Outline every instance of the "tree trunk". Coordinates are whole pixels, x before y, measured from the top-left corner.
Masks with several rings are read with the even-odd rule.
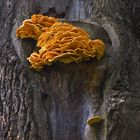
[[[139,74],[140,70],[140,46],[139,42],[140,34],[140,19],[139,15],[140,7],[140,2],[137,0],[108,0],[58,0],[44,0],[40,1],[26,0],[0,0],[0,61],[0,140],[87,140],[139,140],[140,122],[140,101],[139,103],[140,95],[140,78]],[[73,63],[68,65],[62,64],[55,64],[51,66],[46,66],[42,72],[35,72],[30,69],[26,59],[33,50],[36,42],[30,39],[18,40],[15,35],[16,29],[21,25],[22,21],[30,17],[33,13],[40,13],[65,19],[66,21],[81,27],[87,30],[92,38],[100,38],[106,43],[106,52],[104,57],[101,61],[91,60],[86,62],[82,62],[78,64]],[[100,114],[104,118],[104,122],[90,126],[86,123],[89,118]]]

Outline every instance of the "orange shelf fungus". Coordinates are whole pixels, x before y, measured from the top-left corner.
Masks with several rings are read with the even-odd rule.
[[[67,23],[58,22],[56,18],[40,15],[42,14],[37,14],[39,15],[34,15],[29,19],[24,21],[22,26],[19,27],[16,32],[17,37],[26,38],[32,38],[36,40],[37,40],[37,46],[40,48],[38,52],[34,52],[29,56],[28,60],[31,64],[32,66],[31,67],[39,71],[46,65],[50,65],[55,62],[61,62],[67,64],[74,62],[80,62],[84,60],[88,60],[91,58],[95,58],[99,60],[100,60],[104,53],[105,47],[104,42],[98,39],[94,40],[90,39],[90,38],[87,32],[80,28]]]
[[[101,116],[95,116],[93,117],[92,117],[87,120],[87,124],[92,126],[93,125],[97,123],[99,123],[104,120],[103,119]]]
[[[52,25],[58,20],[52,17],[44,16],[40,14],[35,14],[31,16],[31,19],[28,19],[22,22],[24,23],[17,29],[16,34],[17,37],[22,39],[23,38],[32,38],[36,40],[37,40],[40,35],[44,32],[46,32],[48,28],[52,26]]]

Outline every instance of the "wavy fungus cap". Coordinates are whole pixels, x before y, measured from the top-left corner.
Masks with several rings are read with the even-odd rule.
[[[32,15],[31,19],[26,19],[28,20],[23,21],[23,23],[16,31],[16,36],[19,38],[32,38],[36,40],[37,40],[39,36],[55,23],[58,20],[52,17],[44,16],[40,14],[35,14],[33,15]]]
[[[80,28],[67,23],[55,22],[57,21],[53,17],[49,17],[45,16],[38,14],[40,15],[33,15],[30,20],[31,21],[28,20],[24,21],[22,26],[18,29],[17,30],[17,36],[23,38],[27,37],[31,37],[35,39],[37,39],[37,46],[41,49],[37,52],[33,52],[28,59],[32,66],[31,67],[39,71],[46,65],[50,65],[55,62],[61,62],[67,64],[74,62],[80,62],[84,60],[88,60],[91,58],[95,58],[99,60],[100,60],[104,53],[105,47],[104,43],[100,40],[98,39],[94,40],[90,39],[88,33],[82,29]],[[29,23],[30,21],[30,25],[34,26],[30,28],[25,24]],[[41,28],[37,29],[38,24]],[[27,36],[22,32],[28,33]],[[45,31],[43,28],[46,28]],[[31,32],[32,29],[32,34]]]

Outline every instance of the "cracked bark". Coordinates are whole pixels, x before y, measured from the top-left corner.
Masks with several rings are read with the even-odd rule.
[[[140,24],[139,12],[140,2],[137,0],[134,2],[131,0],[80,0],[60,0],[59,2],[55,0],[42,1],[22,0],[0,0],[0,58],[0,140],[85,140],[139,140],[140,120],[140,105],[139,101],[140,83],[140,78],[139,74],[140,68],[140,46],[139,42]],[[31,40],[17,40],[15,36],[15,31],[24,19],[28,18],[34,13],[41,13],[70,20],[79,20],[76,22],[71,22],[77,25],[87,29],[90,33],[92,37],[101,37],[107,45],[106,54],[101,62],[97,62],[93,60],[76,64],[65,65],[63,64],[56,64],[50,67],[46,67],[45,70],[40,73],[35,72],[30,70],[29,65],[26,60],[26,58],[33,50],[35,43]],[[90,127],[86,124],[86,120],[90,117],[95,115],[101,115],[105,118],[101,124]],[[84,20],[88,22],[87,25],[80,20]]]

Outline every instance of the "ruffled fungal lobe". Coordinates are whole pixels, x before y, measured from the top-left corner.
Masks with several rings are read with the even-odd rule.
[[[38,66],[39,68],[39,69],[43,67],[43,65],[50,65],[54,62],[62,62],[66,64],[68,64],[74,62],[79,62],[83,60],[88,60],[95,57],[95,58],[99,59],[103,56],[105,47],[104,43],[100,40],[99,39],[95,40],[92,40],[90,39],[88,34],[82,29],[78,27],[72,26],[71,24],[65,23],[57,22],[47,30],[47,32],[42,33],[38,40],[37,45],[40,49],[37,57],[33,55],[31,55],[28,59],[30,63],[31,63],[33,68],[37,69]]]
[[[52,25],[58,20],[52,17],[44,16],[40,14],[35,14],[33,15],[32,15],[31,19],[26,19],[28,20],[23,21],[23,23],[16,31],[16,35],[17,37],[22,39],[23,38],[32,38],[36,40],[37,40],[40,35],[44,32],[46,32],[48,28],[52,26]]]

